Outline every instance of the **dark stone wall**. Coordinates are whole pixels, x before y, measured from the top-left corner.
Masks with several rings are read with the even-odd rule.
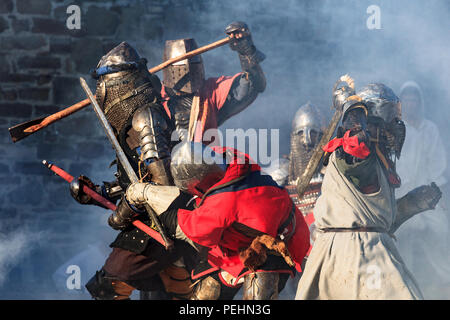
[[[107,212],[102,209],[81,206],[72,199],[66,182],[53,174],[40,163],[44,158],[74,175],[85,174],[98,183],[112,180],[114,171],[107,168],[115,155],[91,108],[87,108],[13,145],[7,130],[11,126],[33,119],[54,113],[86,98],[79,84],[79,76],[84,77],[95,91],[95,83],[90,79],[89,72],[103,55],[122,41],[129,41],[141,54],[157,64],[160,60],[160,53],[152,48],[162,46],[164,8],[169,5],[169,1],[61,1],[39,0],[1,0],[0,5],[0,133],[0,211],[0,244],[11,248],[9,253],[0,253],[0,272],[9,275],[0,277],[0,298],[56,298],[87,297],[83,289],[79,291],[79,295],[59,295],[57,290],[64,289],[65,282],[56,283],[52,276],[59,266],[79,252],[86,249],[88,244],[100,242],[106,247],[113,240],[116,233],[106,226]],[[66,27],[67,7],[75,3],[81,7],[81,30],[70,30]],[[81,274],[84,280],[93,274]]]

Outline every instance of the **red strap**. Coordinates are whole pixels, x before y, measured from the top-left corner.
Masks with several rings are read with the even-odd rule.
[[[336,138],[328,142],[328,144],[323,147],[323,150],[330,153],[335,151],[338,147],[342,146],[344,151],[348,154],[361,159],[365,159],[370,153],[370,151],[364,142],[359,143],[357,135],[350,137],[350,129],[344,134],[343,138]]]
[[[139,220],[135,220],[131,223],[145,233],[157,241],[165,247],[165,243],[160,233],[152,229]],[[102,204],[111,210],[116,211],[116,206],[112,203],[91,189],[84,185],[83,187],[83,191]],[[70,183],[73,181],[74,177],[62,169],[53,164],[47,167],[65,180]]]

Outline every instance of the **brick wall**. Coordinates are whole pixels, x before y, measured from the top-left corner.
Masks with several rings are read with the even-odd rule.
[[[89,71],[95,67],[101,56],[123,40],[129,41],[143,56],[160,62],[160,53],[152,48],[161,46],[163,11],[169,1],[77,1],[23,0],[1,0],[0,5],[0,133],[0,209],[0,242],[17,241],[15,235],[23,232],[29,240],[22,240],[25,247],[19,260],[7,255],[0,258],[11,259],[11,263],[18,263],[0,286],[0,297],[37,297],[41,294],[55,293],[51,276],[58,266],[91,243],[98,241],[109,243],[115,234],[106,227],[107,211],[78,205],[70,196],[67,183],[60,178],[51,174],[40,162],[45,158],[75,175],[86,174],[96,181],[111,180],[113,171],[108,169],[109,162],[113,159],[114,154],[91,108],[87,108],[15,144],[11,140],[7,130],[11,126],[36,118],[54,113],[85,98],[78,79],[80,75],[89,81],[91,88],[95,89],[94,82],[90,80]],[[71,4],[79,4],[82,13],[80,30],[70,30],[66,27],[67,7]]]

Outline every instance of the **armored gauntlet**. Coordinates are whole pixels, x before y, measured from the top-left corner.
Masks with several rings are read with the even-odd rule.
[[[333,104],[334,108],[338,110],[344,107],[344,103],[347,102],[347,98],[351,96],[355,95],[354,85],[354,81],[349,75],[341,76],[335,84],[332,91],[332,96]],[[343,109],[345,115],[345,109]]]
[[[69,186],[70,188],[70,193],[71,195],[78,203],[83,204],[94,204],[98,205],[98,203],[90,196],[83,191],[83,186],[86,186],[94,191],[95,191],[100,194],[101,194],[101,189],[100,187],[95,185],[88,177],[81,175],[76,179],[73,179]]]
[[[239,57],[242,69],[247,75],[247,76],[252,83],[255,89],[259,92],[263,92],[265,89],[266,83],[264,74],[259,64],[261,62],[265,59],[265,55],[254,46],[249,27],[243,22],[232,22],[232,23],[226,27],[225,32],[231,37],[230,48],[234,51],[238,52]]]
[[[116,210],[108,219],[108,223],[113,229],[118,230],[123,230],[127,228],[131,223],[133,219],[137,214],[137,212],[133,210],[125,198],[123,196],[118,205]]]
[[[397,216],[395,221],[391,229],[391,232],[395,232],[400,226],[402,224],[410,218],[419,213],[429,210],[433,210],[436,206],[442,197],[442,193],[439,187],[433,182],[429,185],[424,185],[414,189],[401,198],[397,200]]]

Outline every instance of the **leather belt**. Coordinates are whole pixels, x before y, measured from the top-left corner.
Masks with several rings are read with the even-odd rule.
[[[278,229],[277,233],[281,240],[286,242],[291,238],[295,231],[296,222],[295,215],[295,205],[293,205],[288,218],[286,219]],[[264,234],[266,234],[260,231],[247,226],[243,224],[238,222],[233,222],[232,226],[235,230],[244,235],[251,238],[255,238]],[[292,222],[292,230],[286,236],[283,232]]]
[[[317,231],[322,232],[369,232],[384,233],[388,234],[391,238],[396,239],[396,237],[391,233],[386,230],[387,229],[376,227],[358,227],[356,228],[325,228],[317,229]]]

